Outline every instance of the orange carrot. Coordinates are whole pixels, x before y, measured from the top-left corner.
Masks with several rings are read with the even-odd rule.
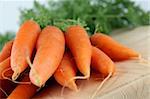
[[[133,57],[139,57],[139,53],[138,53],[135,51],[129,48],[128,48],[125,46],[112,39],[112,38],[104,34],[100,33],[97,33],[91,36],[91,42],[92,44],[100,49],[109,56],[112,60],[117,61],[119,61],[129,59]]]
[[[71,80],[74,76],[75,78],[77,70],[76,66],[75,61],[74,62],[72,55],[71,57],[71,52],[70,54],[67,50],[67,53],[66,51],[61,62],[59,66],[55,72],[54,75],[55,80],[61,85],[65,87],[67,87],[73,90],[77,91],[77,86],[74,79],[72,81],[68,81]]]
[[[9,95],[7,94],[10,94],[17,84],[15,83],[24,84],[30,84],[27,82],[23,82],[13,81],[10,79],[13,73],[13,72],[10,65],[10,57],[8,57],[8,58],[4,60],[4,61],[0,63],[0,95],[5,98],[7,96]]]
[[[11,93],[14,88],[15,88],[16,84],[11,81],[7,80],[4,78],[3,77],[3,71],[4,71],[8,68],[10,68],[10,57],[8,57],[8,58],[1,62],[0,65],[0,97],[2,98],[6,98],[7,95]],[[13,72],[11,69],[9,71],[5,72],[5,76],[10,77],[12,76]]]
[[[10,62],[10,57],[7,58],[7,59],[0,63],[0,79],[4,79],[14,82],[12,83],[24,84],[28,84],[28,82],[20,82],[12,80],[11,78],[13,74],[13,70],[11,69]]]
[[[32,53],[36,43],[36,41],[41,30],[38,24],[35,22],[31,20],[24,22],[23,24],[20,28],[18,32],[14,41],[14,43],[12,47],[11,58],[11,67],[14,72],[13,76],[12,74],[12,79],[14,80],[18,79],[17,78],[20,74],[22,72],[26,69],[28,65],[26,60],[28,56],[30,59],[32,54]]]
[[[112,73],[112,75],[115,71],[115,66],[113,61],[103,52],[99,49],[95,47],[92,47],[92,54],[91,63],[91,67],[99,72],[104,76],[108,76],[109,73]]]
[[[37,91],[38,87],[37,87],[32,84],[21,84],[17,86],[8,97],[7,99],[31,99],[31,98]],[[23,79],[22,80],[23,82],[27,82],[31,80],[29,79],[28,75],[25,75]]]
[[[10,57],[8,57],[8,58],[4,60],[4,61],[0,63],[0,79],[5,79],[2,77],[2,73],[5,69],[10,68]],[[5,73],[5,74],[7,77],[11,77],[13,73],[13,72],[14,71],[10,70]]]
[[[92,68],[93,68],[99,72],[104,76],[106,77],[96,90],[92,96],[91,99],[93,99],[97,93],[101,88],[106,81],[114,74],[115,70],[115,66],[113,61],[103,52],[99,49],[95,47],[92,47],[92,53],[91,64]]]
[[[65,34],[66,40],[67,45],[71,51],[75,59],[77,66],[79,70],[84,76],[83,75],[82,79],[86,79],[90,77],[90,71],[91,55],[92,51],[91,46],[91,44],[87,33],[84,28],[83,28],[80,26],[70,26],[67,30]],[[77,78],[79,79],[78,76]]]
[[[12,46],[13,44],[13,40],[12,40],[8,42],[4,45],[4,46],[0,54],[0,62],[1,62],[8,58],[9,56],[10,58]]]
[[[64,35],[61,30],[56,27],[52,26],[47,26],[47,27],[43,29],[41,33],[37,42],[37,51],[34,59],[33,64],[31,67],[30,74],[30,79],[33,84],[39,87],[40,87],[45,84],[46,81],[52,76],[59,65],[63,56],[65,48],[65,40]]]

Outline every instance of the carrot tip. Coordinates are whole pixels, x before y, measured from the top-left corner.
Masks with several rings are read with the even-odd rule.
[[[37,72],[36,69],[32,68],[30,72],[30,79],[33,84],[39,87],[45,86],[43,85],[41,85],[41,81],[40,77],[39,77]],[[31,73],[31,71],[32,71],[32,72]]]
[[[2,72],[2,77],[7,80],[14,82],[12,83],[21,84],[31,84],[31,82],[21,82],[13,80],[5,76],[4,73],[9,70],[11,70],[11,67],[6,69]]]
[[[72,89],[76,92],[78,92],[80,90],[76,87],[78,86],[74,83],[73,88]],[[64,85],[61,90],[61,95],[59,96],[63,97],[64,96],[63,92],[64,94],[64,88],[67,86]],[[68,83],[68,82],[67,81],[67,83]]]
[[[12,80],[15,80],[19,77],[20,73],[18,72],[14,72],[12,76]]]
[[[91,76],[87,75],[85,76],[77,76],[72,78],[68,81],[66,83],[62,88],[61,91],[61,95],[63,98],[64,89],[69,82],[76,79],[87,79]],[[74,86],[73,86],[75,91],[78,92],[79,91],[75,83]]]
[[[73,88],[72,89],[77,92],[80,90],[78,89],[76,83],[73,83]]]
[[[61,90],[61,95],[59,96],[63,97],[64,95],[64,90],[66,86],[64,85]],[[75,88],[71,88],[76,92],[80,91],[79,90],[76,85],[76,83],[73,87]]]
[[[150,61],[149,60],[144,58],[140,55],[138,58],[140,60],[137,62],[141,63],[150,64]]]
[[[130,59],[134,59],[138,60],[138,63],[149,64],[150,64],[150,61],[149,60],[144,58],[139,54],[139,56],[137,57],[133,57]]]
[[[26,57],[27,62],[31,69],[32,65],[31,61],[29,57],[30,56]]]
[[[74,77],[69,80],[65,82],[65,86],[64,84],[61,90],[61,97],[63,97],[64,89],[68,83],[74,80],[76,78]],[[75,82],[73,82],[71,87],[68,86],[69,88],[77,92],[79,91]]]
[[[44,86],[45,88],[45,84],[44,84],[36,90],[37,92],[40,91]]]
[[[37,79],[36,78],[35,83],[37,86],[40,86],[40,81],[41,80]]]

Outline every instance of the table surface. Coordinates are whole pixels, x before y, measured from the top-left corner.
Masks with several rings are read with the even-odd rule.
[[[95,99],[150,99],[150,65],[143,63],[138,60],[126,60],[128,61],[117,62],[115,63],[117,69],[115,75],[108,80],[96,96]],[[62,97],[60,96],[61,86],[57,84],[53,84],[43,89],[41,92],[34,96],[34,98],[47,99],[91,99],[89,98],[97,87],[100,84],[101,80],[96,80],[96,78],[91,78],[88,80],[78,80],[77,83],[79,90],[78,92],[74,92],[66,88],[65,87],[64,96]],[[111,35],[113,38],[125,45],[141,53],[142,57],[150,61],[150,26],[145,26],[147,27],[141,27],[127,31],[121,32],[123,31],[117,31]]]

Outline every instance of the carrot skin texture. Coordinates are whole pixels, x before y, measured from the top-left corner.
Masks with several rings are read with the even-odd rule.
[[[36,85],[30,84],[21,84],[17,86],[8,97],[7,99],[31,99],[31,98],[37,91],[38,87],[34,86]],[[28,75],[24,76],[24,78],[22,80],[22,81],[27,82],[31,80],[29,79]]]
[[[61,62],[59,66],[55,72],[54,75],[55,80],[60,84],[60,85],[65,86],[75,91],[77,91],[77,86],[75,82],[75,79],[71,80],[73,81],[68,81],[70,80],[74,77],[76,76],[77,70],[75,62],[73,59],[73,57],[72,57],[70,52],[68,51],[66,52],[65,53]]]
[[[37,51],[33,62],[33,65],[30,71],[30,79],[33,84],[39,87],[40,87],[52,76],[59,65],[62,59],[64,53],[65,47],[65,40],[64,35],[61,30],[56,27],[52,26],[47,26],[47,27],[43,29],[38,39],[36,47],[37,47]]]
[[[2,76],[2,72],[6,69],[11,67],[10,64],[10,57],[8,57],[8,58],[4,60],[4,61],[0,63],[0,79],[4,79]],[[13,72],[12,70],[9,70],[3,74],[5,74],[5,76],[10,77],[12,76]]]
[[[0,62],[1,62],[8,58],[9,56],[10,58],[12,46],[13,44],[13,40],[12,40],[8,42],[4,45],[4,46],[0,54]]]
[[[103,52],[99,49],[95,47],[92,47],[92,54],[91,63],[91,67],[99,72],[104,76],[106,76],[110,73],[112,73],[112,75],[115,71],[115,65],[113,61]]]
[[[125,46],[119,43],[110,37],[104,34],[100,33],[97,33],[91,36],[91,41],[92,45],[93,45],[97,47],[103,51],[105,53],[114,61],[120,61],[132,58],[133,57],[139,57],[139,53],[138,53],[135,51],[129,48],[128,48]]]
[[[41,30],[39,25],[35,22],[31,20],[27,20],[29,21],[24,22],[20,28],[17,34],[12,47],[11,56],[11,67],[14,72],[13,76],[12,77],[13,80],[17,79],[17,75],[18,75],[26,69],[28,65],[27,62],[27,57],[31,58],[32,53],[34,48],[36,44],[36,41]]]
[[[90,40],[87,33],[84,28],[83,28],[80,26],[70,26],[66,31],[65,35],[66,39],[66,43],[68,47],[71,51],[71,52],[73,55],[78,68],[81,73],[85,76],[90,77],[90,69],[91,59],[92,49],[91,45]]]
[[[10,64],[10,57],[8,57],[8,58],[1,62],[0,65],[0,87],[8,94],[10,94],[16,86],[17,84],[14,83],[10,81],[3,78],[2,76],[2,72],[6,69],[11,67]],[[12,76],[13,72],[11,69],[7,71],[4,73],[5,76],[10,78]],[[6,98],[5,94],[0,90],[0,98]]]

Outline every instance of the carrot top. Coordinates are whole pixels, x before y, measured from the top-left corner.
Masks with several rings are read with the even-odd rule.
[[[78,18],[77,20],[69,19],[64,20],[64,19],[55,20],[53,23],[53,25],[58,27],[63,31],[64,31],[69,27],[73,25],[79,25],[83,27],[87,30],[90,29],[86,26],[88,25],[83,21]]]

